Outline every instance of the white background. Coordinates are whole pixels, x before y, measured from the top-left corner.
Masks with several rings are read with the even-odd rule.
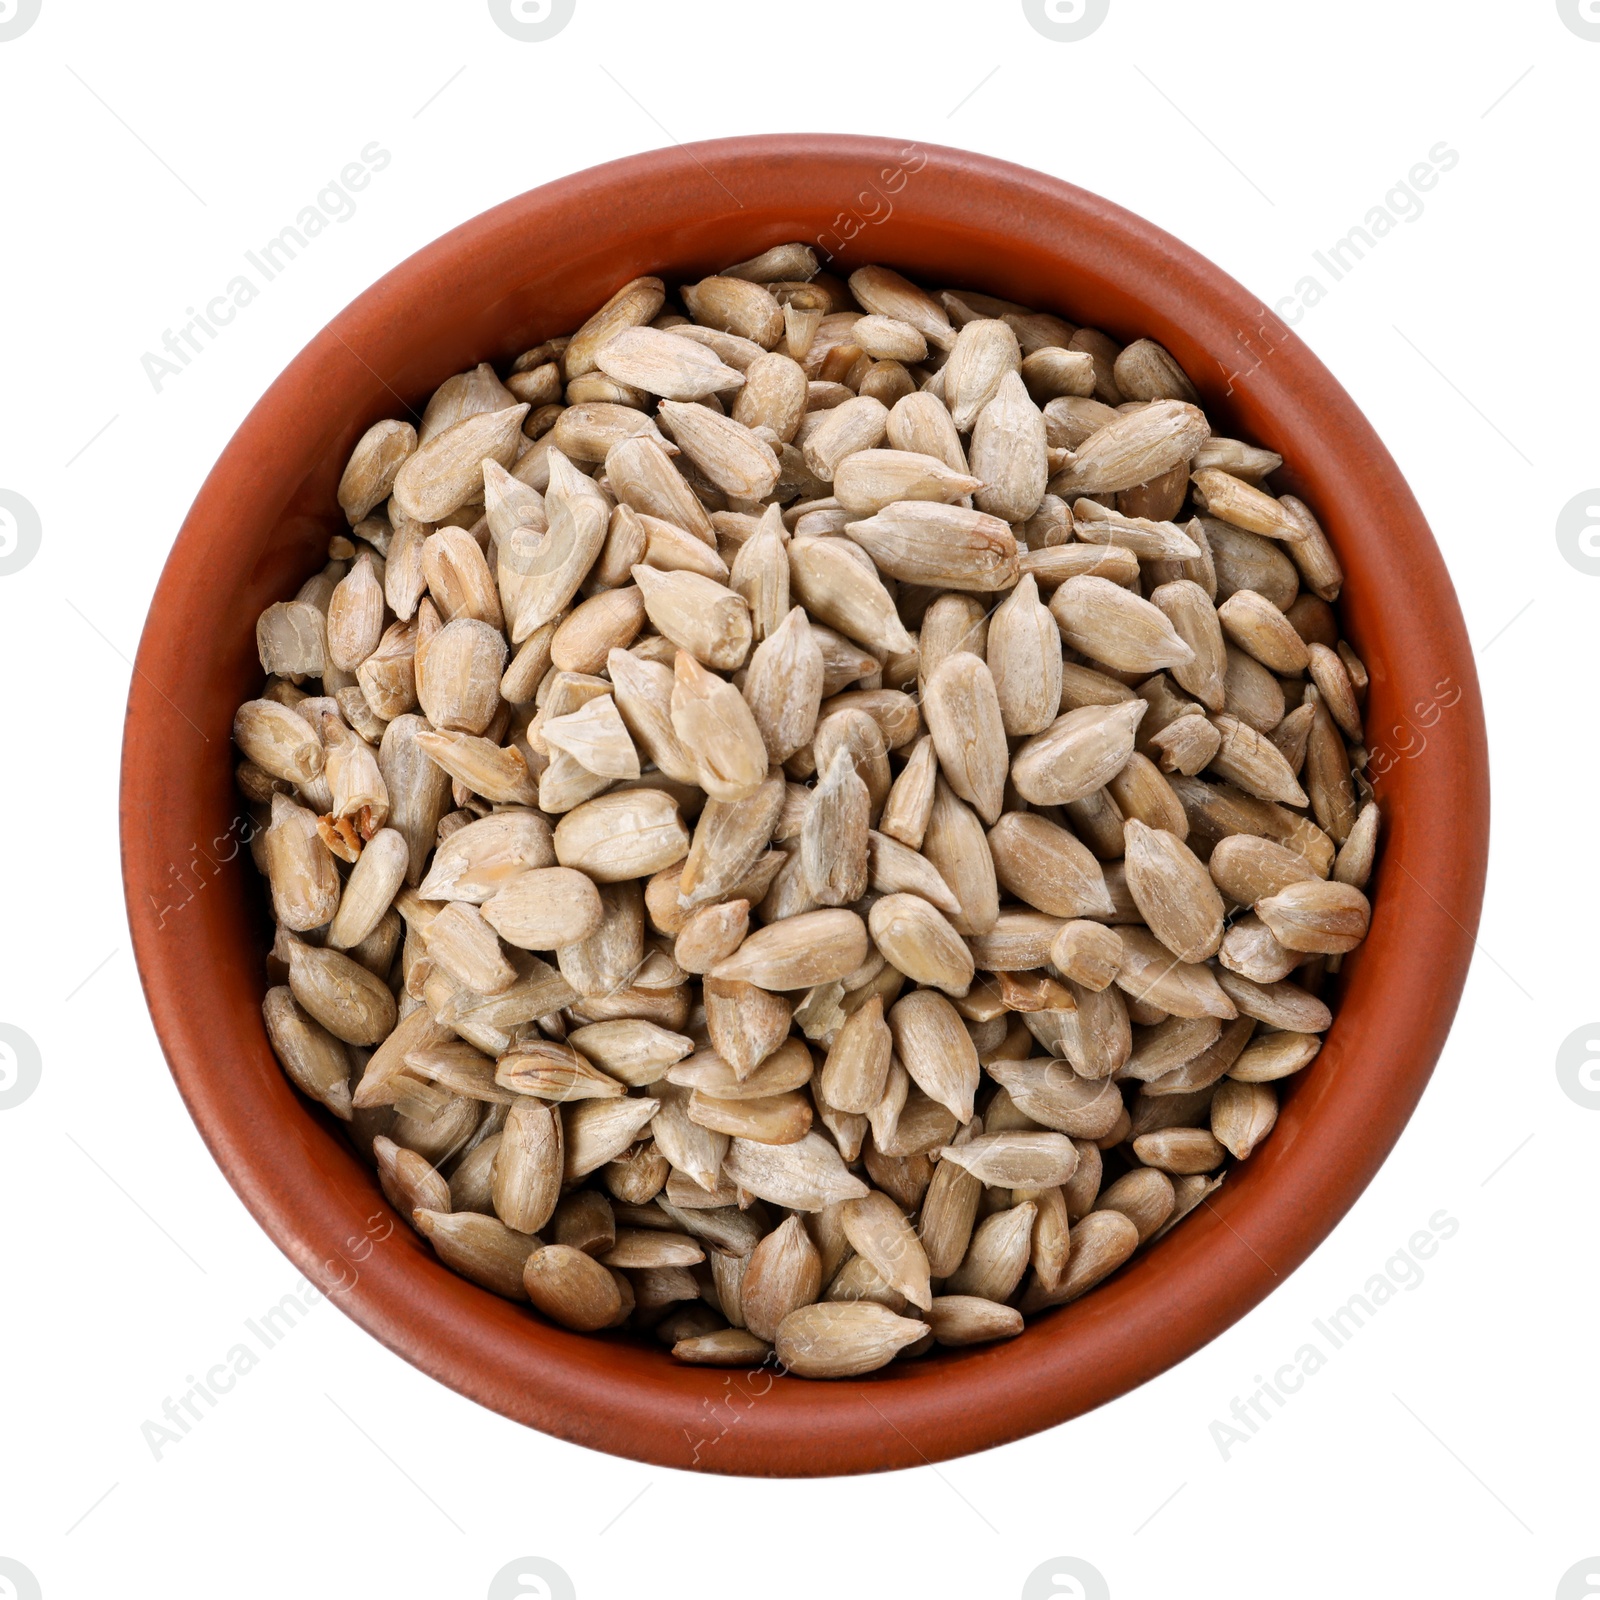
[[[1264,0],[1120,0],[1085,42],[1046,41],[1017,4],[584,0],[556,39],[518,44],[496,26],[484,2],[153,6],[45,0],[37,23],[0,47],[5,210],[0,270],[0,483],[37,507],[44,536],[36,560],[0,580],[4,763],[0,1019],[35,1040],[44,1066],[38,1091],[0,1116],[0,1555],[26,1566],[46,1600],[75,1596],[484,1595],[499,1568],[525,1554],[559,1562],[579,1595],[1021,1594],[1032,1570],[1059,1555],[1092,1562],[1113,1596],[1552,1595],[1573,1563],[1597,1555],[1594,1207],[1600,1115],[1561,1091],[1557,1046],[1595,1016],[1594,629],[1600,585],[1557,551],[1557,513],[1599,477],[1594,112],[1600,49],[1564,25],[1554,2],[1289,6]],[[1301,1271],[1205,1351],[1100,1412],[994,1453],[872,1479],[770,1484],[644,1468],[528,1432],[444,1390],[322,1305],[158,1462],[140,1429],[297,1280],[214,1168],[171,1084],[137,987],[121,901],[113,805],[129,663],[169,544],[204,475],[258,394],[329,317],[400,259],[478,211],[558,175],[666,142],[797,128],[854,131],[970,147],[1071,179],[1169,228],[1273,304],[1442,140],[1460,162],[1297,326],[1386,439],[1432,520],[1477,648],[1494,749],[1495,849],[1478,957],[1452,1038],[1418,1114],[1363,1200]],[[373,139],[393,153],[349,220],[331,227],[160,394],[140,362]],[[1260,1433],[1224,1459],[1209,1430],[1443,1208],[1460,1230]]]

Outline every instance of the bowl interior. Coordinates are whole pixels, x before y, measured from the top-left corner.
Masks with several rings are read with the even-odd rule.
[[[1482,889],[1488,806],[1481,709],[1462,620],[1432,537],[1393,462],[1332,376],[1252,295],[1176,241],[1108,203],[1038,174],[963,152],[872,139],[798,136],[727,141],[634,157],[536,190],[458,228],[381,280],[313,341],[254,409],[208,479],[177,541],[150,612],[132,685],[125,743],[122,830],[130,925],[151,1011],[179,1086],[214,1154],[247,1205],[308,1278],[392,1349],[486,1406],[571,1440],[665,1465],[768,1474],[813,1474],[921,1464],[1012,1439],[1100,1404],[1189,1355],[1282,1282],[1349,1207],[1400,1133],[1441,1048],[1465,973]],[[648,272],[678,284],[792,238],[816,244],[833,272],[881,261],[928,285],[981,289],[1127,338],[1157,338],[1191,374],[1217,429],[1278,450],[1288,463],[1276,481],[1316,510],[1347,571],[1341,623],[1371,673],[1367,721],[1386,826],[1369,939],[1342,972],[1336,1020],[1318,1060],[1292,1084],[1273,1136],[1185,1223],[1082,1301],[1039,1317],[1008,1344],[935,1354],[862,1380],[827,1384],[682,1367],[647,1339],[573,1336],[457,1277],[395,1216],[331,1119],[296,1096],[270,1053],[260,1021],[266,925],[228,755],[232,710],[259,687],[253,620],[322,564],[328,535],[345,527],[333,494],[352,443],[379,417],[413,417],[445,376],[571,330],[621,283]]]

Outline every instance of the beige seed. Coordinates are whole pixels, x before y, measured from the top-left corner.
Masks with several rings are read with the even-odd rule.
[[[1077,1165],[1077,1153],[1070,1138],[1054,1132],[1006,1132],[982,1135],[961,1146],[944,1146],[938,1152],[940,1159],[954,1162],[982,1183],[1007,1187],[1050,1188],[1066,1182]]]
[[[1255,1083],[1226,1079],[1218,1087],[1210,1107],[1210,1127],[1215,1138],[1237,1159],[1245,1160],[1273,1128],[1278,1114],[1277,1095],[1270,1083]]]
[[[820,1303],[801,1307],[789,1313],[776,1329],[774,1349],[784,1369],[803,1377],[828,1378],[859,1376],[888,1364],[903,1348],[926,1336],[924,1323],[900,1316],[871,1300],[846,1303]]]
[[[706,511],[657,438],[637,434],[614,443],[604,457],[607,485],[619,501],[638,514],[657,517],[714,544],[715,533]]]
[[[1264,596],[1247,589],[1239,589],[1217,608],[1217,618],[1230,639],[1273,672],[1283,676],[1295,676],[1305,671],[1309,661],[1307,647],[1283,613]]]
[[[711,970],[713,978],[746,981],[767,989],[783,991],[807,988],[843,977],[861,964],[868,952],[867,928],[856,913],[841,908],[803,913],[752,932],[736,953]]]
[[[1221,899],[1205,866],[1176,835],[1129,818],[1125,827],[1127,883],[1138,909],[1153,933],[1184,962],[1203,962],[1216,952],[1222,940],[1224,913]]]
[[[1218,982],[1243,1016],[1254,1018],[1274,1028],[1307,1033],[1321,1033],[1331,1025],[1332,1015],[1325,1003],[1297,985],[1282,981],[1263,985],[1228,970],[1218,972]]]
[[[783,335],[783,322],[781,308],[768,290],[760,284],[740,277],[710,276],[683,288],[681,293],[685,306],[697,323],[751,340],[766,349],[772,349]]]
[[[1299,954],[1283,947],[1259,918],[1253,914],[1235,920],[1226,933],[1218,954],[1220,967],[1239,973],[1257,983],[1268,984],[1284,979],[1299,962]]]
[[[552,866],[529,870],[508,881],[482,905],[485,921],[510,944],[529,950],[550,950],[588,938],[600,927],[604,914],[600,895],[587,875],[569,868]]]
[[[492,1195],[495,1212],[506,1225],[524,1233],[537,1233],[549,1220],[559,1196],[563,1167],[562,1126],[560,1109],[527,1099],[521,1099],[509,1109],[494,1163],[492,1178]]]
[[[637,779],[640,775],[638,755],[612,697],[603,693],[588,701],[576,711],[544,719],[540,729],[541,737],[552,750],[566,753],[589,774],[603,778]]]
[[[1051,492],[1064,496],[1095,495],[1126,489],[1148,482],[1194,456],[1211,431],[1199,408],[1181,401],[1160,398],[1134,412],[1117,415],[1072,447],[1076,454],[1071,464],[1051,482]]]
[[[720,490],[743,499],[759,500],[771,493],[778,480],[781,464],[771,447],[753,431],[731,417],[720,415],[705,406],[662,400],[658,414],[686,456]]]
[[[1137,699],[1109,706],[1085,706],[1059,716],[1047,729],[1030,739],[1015,753],[1010,779],[1023,799],[1039,805],[1059,805],[1082,799],[1101,789],[1126,763],[1134,748],[1135,732],[1146,708],[1143,701]]]
[[[901,622],[893,601],[869,563],[858,560],[847,543],[832,538],[794,538],[789,545],[792,592],[811,615],[862,644],[868,643],[896,652],[911,652],[916,644]]]
[[[974,975],[973,957],[963,940],[940,911],[916,894],[896,893],[883,896],[871,907],[868,922],[873,942],[888,960],[912,981],[944,990],[948,995],[965,995]]]
[[[931,862],[925,857],[891,837],[878,832],[870,832],[868,838],[869,886],[879,894],[909,893],[918,896],[939,910],[953,916],[961,914],[960,903]]]
[[[353,527],[390,495],[401,465],[417,447],[417,432],[410,423],[390,419],[374,423],[357,442],[341,477],[337,492],[338,503]]]
[[[429,957],[460,985],[481,994],[500,994],[515,982],[517,974],[502,952],[495,931],[477,907],[461,902],[451,902],[443,907],[427,926],[423,936]]]
[[[669,400],[684,402],[701,399],[708,395],[738,389],[744,382],[743,375],[722,363],[712,351],[693,342],[647,326],[636,326],[619,331],[595,352],[598,369],[616,381]]]
[[[944,1284],[952,1294],[977,1297],[981,1300],[1001,1304],[1012,1296],[1028,1267],[1037,1207],[1029,1201],[992,1214],[978,1225],[962,1263]]]
[[[743,693],[762,737],[769,760],[781,764],[810,741],[814,733],[824,687],[824,665],[821,651],[803,607],[793,606],[774,631],[754,649]]]
[[[659,1109],[660,1101],[654,1098],[626,1097],[619,1099],[592,1099],[570,1106],[563,1111],[563,1178],[569,1182],[580,1178],[622,1155],[651,1121]]]
[[[1085,988],[1098,993],[1104,990],[1114,981],[1122,960],[1122,945],[1116,930],[1088,921],[1076,920],[1067,922],[1058,929],[1051,947],[1050,961],[1062,975]]]
[[[992,927],[999,913],[998,888],[993,859],[986,847],[982,820],[959,799],[941,778],[936,781],[934,802],[922,846],[922,854],[935,867],[960,905],[960,912],[952,916],[952,925],[962,934],[980,933]]]
[[[643,1087],[658,1081],[676,1063],[691,1053],[694,1047],[692,1039],[641,1019],[614,1019],[574,1029],[568,1036],[568,1042],[609,1076],[631,1087]]]
[[[929,1263],[919,1239],[904,1215],[886,1195],[877,1192],[845,1202],[841,1211],[843,1230],[852,1247],[869,1262],[884,1282],[924,1311],[931,1305]]]
[[[416,1227],[430,1241],[443,1263],[475,1283],[512,1300],[526,1301],[529,1297],[524,1284],[524,1269],[531,1254],[542,1246],[536,1237],[511,1229],[495,1217],[466,1212],[437,1211],[418,1207],[412,1214]]]
[[[636,566],[631,573],[640,589],[651,623],[670,640],[707,666],[728,671],[743,664],[753,642],[749,608],[744,598],[718,582],[689,571],[659,572],[650,567]]]
[[[311,782],[324,768],[324,751],[315,729],[300,713],[271,700],[259,699],[245,702],[236,713],[233,724],[233,739],[245,756],[272,776],[297,785]]]
[[[863,1114],[871,1110],[881,1098],[888,1076],[893,1043],[892,1035],[884,1019],[884,1001],[876,993],[844,1020],[828,1051],[821,1078],[822,1093],[829,1104],[848,1113]]]
[[[1117,1212],[1135,1225],[1141,1243],[1151,1239],[1171,1217],[1176,1207],[1176,1196],[1172,1177],[1156,1167],[1141,1167],[1129,1172],[1106,1188],[1096,1201],[1096,1212]]]
[[[675,662],[671,709],[673,729],[680,743],[694,756],[701,786],[715,799],[729,802],[741,800],[754,793],[766,777],[768,757],[764,739],[746,700],[732,684],[708,671],[686,650],[679,650]]]
[[[682,859],[689,849],[689,836],[672,798],[660,789],[639,789],[603,795],[588,801],[563,816],[553,833],[553,846],[557,860],[563,866],[580,870],[601,884],[645,877]]]
[[[1220,737],[1218,753],[1213,759],[1210,770],[1254,796],[1291,805],[1307,805],[1309,801],[1287,761],[1272,741],[1231,714],[1221,713],[1210,718]]]
[[[468,502],[482,488],[482,461],[488,457],[508,468],[514,458],[523,420],[530,408],[523,404],[464,417],[406,456],[393,481],[394,500],[407,515],[423,522],[438,521]]]
[[[1051,612],[1038,599],[1037,583],[1032,573],[1024,574],[1010,596],[997,608],[990,622],[986,648],[987,661],[996,692],[1005,734],[1012,737],[1040,733],[1052,723],[1061,706],[1062,660],[1060,633]]]
[[[945,778],[958,796],[974,806],[987,823],[992,825],[999,819],[1007,773],[1006,731],[994,680],[985,662],[974,654],[959,651],[941,662],[924,689],[923,708]]]
[[[398,1016],[394,999],[384,982],[341,952],[311,946],[295,939],[288,944],[289,986],[297,1003],[325,1029],[348,1044],[371,1047],[391,1034]]]
[[[1373,867],[1381,815],[1376,804],[1370,801],[1364,805],[1338,853],[1332,872],[1334,879],[1358,889],[1365,889]]]
[[[744,899],[736,899],[722,904],[703,907],[691,914],[677,935],[673,949],[674,959],[686,972],[703,974],[735,951],[748,933],[750,902]]]
[[[1181,687],[1201,700],[1212,711],[1222,711],[1225,700],[1226,649],[1219,614],[1204,589],[1192,581],[1180,580],[1159,585],[1150,595],[1150,600],[1168,619],[1174,630],[1193,653],[1193,660],[1172,665],[1172,676]]]
[[[1169,1128],[1143,1135],[1133,1141],[1133,1151],[1141,1162],[1169,1173],[1188,1175],[1212,1171],[1225,1159],[1227,1151],[1207,1129]]]
[[[341,671],[353,672],[376,648],[383,632],[384,602],[383,589],[377,578],[370,555],[364,553],[335,588],[329,602],[327,621],[328,660]]]
[[[744,385],[735,395],[732,410],[733,418],[751,429],[768,428],[781,443],[790,442],[806,410],[808,388],[804,369],[790,353],[766,352],[756,356],[743,371]]]
[[[944,1107],[962,1124],[970,1121],[981,1072],[975,1047],[958,1013],[948,999],[923,988],[902,997],[887,1014],[896,1053],[913,1082],[936,1103]]]
[[[1179,636],[1168,619],[1157,607],[1104,578],[1084,576],[1068,579],[1054,593],[1049,606],[1068,645],[1097,661],[1122,671],[1152,672],[1194,660],[1195,653]]]
[[[734,1138],[724,1160],[724,1174],[736,1184],[769,1203],[801,1211],[816,1211],[836,1202],[860,1197],[868,1193],[867,1186],[849,1172],[834,1145],[813,1131],[793,1143],[774,1145]]]
[[[763,515],[755,532],[739,549],[727,579],[729,587],[743,598],[750,609],[753,639],[759,644],[775,632],[790,609],[790,580],[786,533],[779,508],[772,504]]]
[[[1339,955],[1355,948],[1366,936],[1370,918],[1370,905],[1362,891],[1343,883],[1312,879],[1291,884],[1256,903],[1256,913],[1274,936],[1286,949]]]
[[[1038,1125],[1075,1138],[1101,1139],[1114,1129],[1122,1112],[1120,1093],[1108,1077],[1086,1077],[1059,1061],[1035,1056],[1023,1061],[990,1063],[990,1073],[1007,1089],[1017,1109]]]
[[[845,457],[834,470],[833,491],[843,509],[857,519],[872,519],[898,502],[923,502],[954,503],[980,487],[981,479],[951,467],[940,457],[903,448],[862,450]]]
[[[1237,1013],[1207,966],[1182,961],[1146,929],[1123,926],[1118,931],[1124,954],[1115,984],[1134,999],[1154,1005],[1167,1012],[1184,1017],[1215,1016],[1229,1021]]]
[[[271,1048],[291,1080],[304,1093],[323,1104],[343,1121],[351,1121],[350,1060],[345,1045],[299,1006],[287,985],[269,989],[263,1001],[262,1012]]]
[[[1305,694],[1314,711],[1308,734],[1303,775],[1312,810],[1318,823],[1336,844],[1342,844],[1356,823],[1357,807],[1349,757],[1339,733],[1319,693],[1313,688],[1308,688]]]
[[[805,432],[801,453],[806,469],[823,483],[830,483],[839,467],[846,459],[860,451],[876,449],[884,440],[889,412],[880,400],[866,395],[844,401],[823,414],[816,424]]]
[[[901,772],[894,780],[879,820],[879,831],[912,850],[921,848],[934,804],[935,784],[938,774],[937,755],[930,735],[919,739]]]
[[[859,777],[848,749],[837,750],[811,795],[800,837],[802,868],[811,897],[820,905],[843,906],[858,900],[867,888],[870,797],[865,782]]]
[[[919,498],[893,502],[865,520],[848,522],[844,530],[884,573],[902,581],[950,589],[985,592],[1009,588],[1018,581],[1018,546],[1006,521],[983,511]]]
[[[791,1092],[757,1097],[726,1099],[695,1089],[686,1111],[691,1121],[714,1132],[772,1145],[786,1145],[804,1137],[812,1124],[812,1108],[806,1096]]]
[[[1198,499],[1211,516],[1262,537],[1296,543],[1308,537],[1308,530],[1272,496],[1244,481],[1216,468],[1205,468],[1194,473],[1192,480]]]
[[[551,1244],[531,1252],[525,1264],[523,1280],[527,1295],[537,1309],[561,1325],[579,1332],[591,1332],[613,1325],[623,1305],[616,1274],[587,1254],[569,1245]]]
[[[648,324],[659,313],[665,298],[664,286],[659,278],[640,277],[622,286],[580,327],[567,344],[560,360],[568,380],[595,370],[599,350],[624,329]]]
[[[740,1287],[740,1306],[746,1327],[756,1338],[771,1342],[780,1324],[791,1312],[816,1301],[821,1289],[821,1259],[799,1216],[791,1216],[760,1241],[750,1255]]]
[[[1223,892],[1240,905],[1253,906],[1258,900],[1275,894],[1294,883],[1317,879],[1320,875],[1307,859],[1295,851],[1268,839],[1242,833],[1230,835],[1218,841],[1211,853],[1208,865],[1213,880]]]
[[[680,902],[686,909],[746,890],[746,880],[757,870],[782,808],[786,788],[780,774],[773,773],[749,796],[736,802],[709,800],[701,812],[679,883]]]
[[[320,833],[316,815],[281,794],[272,795],[271,820],[262,839],[264,865],[271,891],[274,917],[284,928],[305,933],[330,921],[341,904],[340,882],[334,860]]]
[[[496,803],[531,805],[538,801],[538,788],[521,753],[514,748],[500,747],[490,740],[465,733],[429,731],[424,727],[413,734],[414,744],[445,773],[465,786],[467,790]]]
[[[1228,1077],[1246,1083],[1269,1083],[1303,1070],[1319,1053],[1323,1041],[1317,1036],[1291,1032],[1276,1032],[1253,1039],[1228,1070]]]
[[[971,1295],[957,1294],[941,1294],[933,1299],[925,1319],[938,1343],[948,1347],[963,1347],[1016,1336],[1022,1331],[1024,1324],[1021,1313],[1013,1308]]]
[[[416,1151],[401,1146],[380,1134],[373,1142],[373,1154],[381,1189],[390,1203],[408,1217],[418,1208],[448,1212],[451,1204],[448,1184],[427,1159]]]
[[[675,681],[672,669],[657,662],[645,660],[625,650],[613,649],[607,656],[606,669],[612,681],[613,698],[637,749],[671,780],[691,783],[698,782],[698,767],[691,753],[683,747],[671,723],[671,699]]]
[[[1041,413],[1017,370],[1007,371],[974,421],[969,455],[973,472],[983,483],[973,494],[977,508],[1011,523],[1025,521],[1035,515],[1045,494],[1048,471],[1046,460],[1046,427]]]
[[[1115,1211],[1093,1211],[1073,1228],[1067,1270],[1056,1289],[1048,1291],[1035,1282],[1025,1293],[1020,1306],[1025,1314],[1075,1299],[1105,1279],[1130,1257],[1140,1242],[1138,1229],[1130,1219]]]

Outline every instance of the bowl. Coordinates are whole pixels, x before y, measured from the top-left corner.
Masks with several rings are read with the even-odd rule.
[[[665,1466],[778,1477],[915,1467],[1016,1439],[1103,1405],[1197,1351],[1284,1282],[1352,1205],[1397,1140],[1442,1049],[1468,969],[1484,881],[1488,820],[1487,757],[1480,696],[1463,619],[1433,536],[1392,459],[1338,382],[1254,295],[1172,237],[1105,200],[1039,173],[968,152],[865,137],[797,134],[717,141],[651,152],[560,179],[486,212],[411,257],[356,300],[300,353],[245,419],[206,481],[175,542],[149,611],[130,688],[120,793],[123,870],[133,945],[153,1021],[180,1091],[214,1157],[247,1207],[303,1274],[384,1344],[445,1384],[508,1417],[578,1444]],[[1315,1064],[1293,1082],[1273,1135],[1185,1222],[1082,1300],[1037,1317],[1011,1342],[932,1354],[859,1380],[827,1382],[683,1366],[646,1338],[570,1334],[454,1275],[391,1209],[331,1118],[292,1090],[263,1034],[265,898],[244,851],[228,741],[233,710],[259,686],[254,619],[323,564],[327,536],[343,527],[333,491],[352,444],[374,419],[413,413],[444,377],[572,329],[615,288],[642,272],[689,279],[794,238],[814,242],[836,271],[881,261],[931,285],[965,285],[1168,348],[1193,378],[1218,428],[1281,452],[1280,484],[1315,508],[1344,565],[1343,628],[1371,673],[1367,725],[1385,826],[1369,938],[1341,971],[1333,1028]]]

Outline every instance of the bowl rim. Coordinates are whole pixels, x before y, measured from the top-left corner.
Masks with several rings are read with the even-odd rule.
[[[314,1286],[410,1363],[486,1406],[563,1439],[657,1465],[758,1475],[807,1476],[923,1465],[1013,1440],[1091,1410],[1185,1359],[1254,1307],[1313,1251],[1359,1196],[1404,1129],[1444,1045],[1472,957],[1486,869],[1489,812],[1486,737],[1471,649],[1449,576],[1417,503],[1368,422],[1312,352],[1249,291],[1179,241],[1111,202],[1043,174],[967,150],[833,133],[724,139],[635,154],[546,184],[482,213],[409,257],[344,309],[288,366],[241,424],[195,498],[153,596],[130,683],[120,796],[122,866],[132,942],[151,1017],[178,1088],[212,1154],[247,1208]],[[628,217],[662,230],[739,222],[728,198],[782,190],[773,219],[751,228],[749,254],[787,237],[791,217],[814,220],[853,184],[867,184],[900,223],[849,206],[824,226],[850,266],[880,256],[917,271],[896,239],[1005,237],[1014,252],[1072,261],[1081,283],[1140,308],[1143,332],[1168,344],[1212,406],[1244,419],[1263,443],[1295,438],[1287,481],[1325,489],[1314,502],[1346,566],[1346,629],[1368,660],[1374,702],[1410,720],[1429,714],[1403,697],[1435,685],[1423,753],[1402,753],[1380,779],[1386,832],[1369,943],[1346,967],[1341,1005],[1318,1062],[1295,1085],[1273,1138],[1175,1231],[1085,1298],[1033,1320],[1017,1340],[895,1365],[870,1378],[821,1384],[764,1373],[748,1380],[673,1363],[666,1352],[564,1333],[448,1273],[424,1246],[374,1248],[396,1216],[374,1193],[360,1246],[360,1165],[277,1073],[263,1074],[260,1020],[237,1015],[252,980],[205,963],[215,940],[232,936],[230,888],[174,932],[157,898],[218,794],[204,754],[174,751],[174,719],[197,707],[194,618],[215,600],[208,569],[222,560],[238,580],[291,513],[312,422],[337,427],[331,392],[404,326],[404,310],[461,288],[508,239],[583,233],[571,217]],[[238,1029],[238,1059],[217,1070],[218,1027]],[[218,555],[236,527],[258,531],[255,546]],[[1375,597],[1398,592],[1408,603],[1385,613]]]

